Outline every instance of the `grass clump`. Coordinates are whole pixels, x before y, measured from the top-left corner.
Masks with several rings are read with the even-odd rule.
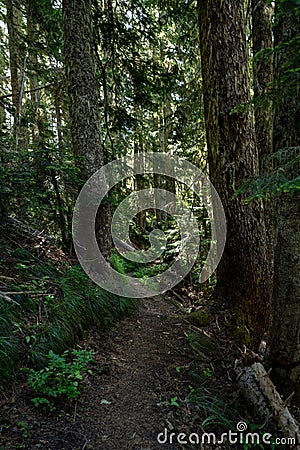
[[[5,380],[10,379],[11,375],[15,373],[15,366],[18,360],[19,348],[17,339],[13,336],[0,336],[0,380]]]
[[[199,408],[206,413],[206,418],[203,420],[202,425],[207,430],[222,426],[221,427],[228,430],[235,427],[235,423],[229,416],[225,402],[223,401],[218,392],[204,386],[197,388],[192,388],[186,400],[186,401],[191,403],[195,405]]]
[[[134,311],[137,302],[133,299],[120,297],[105,291],[91,282],[79,265],[63,270],[59,270],[51,264],[38,264],[26,254],[26,260],[23,265],[19,251],[17,255],[19,267],[22,263],[22,269],[18,269],[18,276],[6,287],[5,291],[14,292],[11,297],[16,304],[12,304],[0,299],[0,384],[4,384],[15,379],[20,367],[30,367],[41,368],[47,364],[50,349],[56,354],[62,354],[66,349],[74,347],[77,341],[82,338],[91,327],[95,326],[103,330],[113,326],[116,322]],[[10,281],[13,277],[7,277]]]
[[[92,283],[79,266],[74,266],[61,277],[59,284],[61,291],[61,298],[51,302],[47,309],[48,321],[32,344],[30,351],[30,358],[35,364],[44,363],[50,348],[56,353],[60,353],[67,348],[73,346],[79,338],[82,338],[87,330],[94,326],[104,330],[113,326],[117,321],[133,312],[135,308],[136,302],[129,298],[119,297],[104,290]]]

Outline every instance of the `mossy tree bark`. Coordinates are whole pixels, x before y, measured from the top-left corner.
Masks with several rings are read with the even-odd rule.
[[[91,175],[105,163],[105,155],[101,137],[99,117],[99,87],[97,82],[95,57],[93,39],[92,9],[91,0],[63,0],[63,22],[65,63],[66,77],[68,84],[69,107],[71,126],[71,132],[74,151],[77,158],[77,163],[81,172],[82,182],[86,181]],[[108,258],[111,246],[110,227],[110,209],[108,203],[103,203],[99,208],[96,223],[96,235],[103,255]]]
[[[265,0],[252,0],[251,6],[252,10],[252,29],[253,51],[254,60],[253,65],[254,90],[255,104],[255,125],[256,139],[259,156],[260,173],[264,168],[265,162],[272,152],[272,122],[271,85],[273,77],[272,52],[273,43],[272,42],[272,23],[273,7]]]
[[[202,66],[204,104],[210,177],[221,198],[227,218],[227,240],[224,253],[217,271],[217,291],[232,307],[235,312],[240,334],[251,348],[256,348],[269,328],[270,296],[270,286],[266,264],[266,236],[262,204],[253,202],[248,205],[243,204],[240,196],[234,197],[235,190],[241,182],[258,174],[258,160],[253,119],[248,103],[250,94],[244,12],[244,2],[240,0],[198,0],[200,43]]]
[[[273,46],[272,21],[274,9],[266,0],[251,0],[252,18],[253,65],[255,129],[259,163],[259,172],[262,174],[271,169],[272,165],[269,159],[273,151],[272,141],[273,113],[271,94],[273,75]],[[267,237],[267,253],[268,251],[267,263],[270,280],[273,275],[274,251],[274,203],[266,201],[264,205],[265,213],[265,222]]]
[[[274,265],[274,284],[272,306],[272,313],[271,340],[268,355],[269,364],[273,369],[271,374],[280,391],[290,393],[295,390],[298,403],[300,403],[300,220],[300,195],[299,191],[287,194],[283,194],[277,198],[275,212],[275,242]],[[291,160],[300,155],[300,131],[299,122],[300,118],[299,87],[299,77],[294,69],[298,68],[300,51],[298,38],[300,34],[300,14],[297,8],[292,9],[287,2],[283,2],[281,12],[277,16],[277,24],[274,31],[275,39],[275,51],[274,68],[275,90],[274,100],[275,106],[273,140],[275,152],[283,149],[285,156],[285,161]],[[299,176],[300,164],[294,166],[294,177]]]

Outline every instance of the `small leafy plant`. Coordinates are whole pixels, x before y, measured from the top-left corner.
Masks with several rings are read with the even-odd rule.
[[[35,406],[48,406],[51,411],[55,410],[53,400],[59,398],[66,397],[70,402],[78,397],[80,393],[79,388],[79,382],[83,380],[83,374],[86,372],[92,374],[91,370],[88,370],[88,365],[93,359],[93,352],[86,350],[73,350],[70,355],[68,349],[61,355],[55,354],[51,349],[48,354],[48,365],[44,368],[38,371],[31,369],[29,370],[28,383],[29,387],[41,395],[32,399]],[[66,360],[71,354],[72,361]]]
[[[170,401],[170,405],[173,406],[179,407],[180,406],[178,401],[178,397],[172,397]]]
[[[18,429],[19,429],[22,434],[22,438],[28,438],[29,434],[29,430],[27,425],[23,421],[19,421],[17,424]],[[24,448],[20,446],[19,446],[19,448]]]
[[[209,368],[205,368],[202,372],[203,376],[209,378],[211,378],[213,374],[212,370]]]

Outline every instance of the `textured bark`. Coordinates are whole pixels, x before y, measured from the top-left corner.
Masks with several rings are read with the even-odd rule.
[[[240,365],[234,368],[234,372],[236,376],[236,384],[239,392],[241,396],[247,405],[247,409],[253,414],[256,420],[263,423],[268,421],[272,415],[272,412],[265,397],[264,397],[258,384],[252,367],[248,366],[244,367]]]
[[[18,35],[21,31],[22,17],[20,10],[20,5],[18,1],[6,0],[6,17],[8,33],[9,55],[11,84],[12,92],[12,102],[14,110],[14,134],[16,141],[16,147],[19,149],[27,149],[28,143],[28,135],[26,125],[22,121],[21,113],[22,105],[22,100],[25,82],[26,57],[21,53],[20,44],[20,39]]]
[[[266,49],[272,49],[272,9],[271,5],[267,4],[266,0],[252,0],[252,28],[253,50],[254,61],[253,64],[254,86],[255,106],[255,126],[256,138],[261,172],[264,167],[266,158],[272,154],[272,109],[270,92],[273,75],[272,56],[262,52]]]
[[[7,12],[6,17],[8,33],[10,68],[11,83],[12,93],[12,101],[15,111],[15,120],[18,116],[20,107],[19,101],[20,97],[20,83],[19,76],[21,64],[20,59],[18,42],[16,26],[17,12],[13,5],[13,0],[6,0],[6,8]]]
[[[273,80],[273,62],[272,53],[266,51],[267,49],[271,50],[273,46],[272,37],[272,18],[274,8],[264,0],[251,0],[252,18],[253,64],[253,74],[255,109],[255,130],[258,153],[260,174],[271,168],[271,164],[268,160],[273,151],[272,142],[273,111],[271,97],[271,84]],[[265,222],[267,238],[267,264],[270,280],[273,276],[274,250],[274,204],[267,200],[264,205],[265,215]]]
[[[298,190],[291,194],[283,194],[277,199],[275,213],[275,247],[274,264],[273,317],[271,329],[271,341],[268,358],[270,364],[273,368],[272,375],[275,382],[283,392],[290,392],[295,390],[298,403],[300,403],[300,220],[300,194]],[[275,31],[275,45],[280,46],[280,50],[275,53],[274,70],[274,76],[277,88],[275,99],[274,130],[273,135],[274,151],[285,148],[288,155],[295,155],[295,147],[300,145],[300,106],[299,99],[296,93],[299,88],[292,85],[281,82],[288,61],[293,61],[292,66],[296,67],[295,55],[300,53],[299,45],[284,45],[300,34],[300,12],[290,11],[280,15]],[[294,175],[299,176],[300,166],[298,162]],[[298,148],[298,158],[300,149]]]
[[[252,365],[252,369],[254,373],[259,386],[263,394],[264,398],[268,400],[268,403],[271,407],[273,414],[281,429],[284,433],[286,437],[295,439],[295,443],[298,444],[300,443],[300,432],[299,425],[292,415],[288,408],[287,404],[284,403],[271,380],[270,379],[264,367],[261,363],[256,362]],[[299,445],[295,448],[299,449]]]
[[[81,172],[83,182],[105,163],[104,158],[104,151],[101,139],[99,120],[99,87],[97,83],[95,57],[93,43],[93,36],[91,6],[91,0],[63,0],[63,18],[64,46],[66,77],[68,84],[69,108],[70,113],[72,141],[75,154],[78,158],[77,164]],[[110,211],[108,203],[102,203],[99,209],[96,226],[96,233],[103,254],[108,258],[111,246],[110,229]]]
[[[170,101],[166,94],[164,94],[163,105],[162,103],[161,110],[159,120],[159,141],[160,145],[158,150],[163,153],[168,153],[169,149],[168,141],[170,136],[171,131],[170,124],[171,110],[170,105]],[[163,190],[167,191],[165,197],[165,204],[168,204],[170,202],[169,197],[167,192],[176,193],[175,179],[172,177],[161,175],[155,175],[154,178],[155,187]],[[167,220],[167,213],[157,208],[156,213],[157,220],[161,222]],[[164,58],[164,53],[165,52],[161,51],[161,58]],[[168,166],[164,169],[168,170]]]
[[[73,146],[75,154],[81,159],[80,165],[84,177],[90,176],[97,168],[101,167],[104,163],[103,151],[99,126],[99,116],[98,91],[99,87],[96,78],[96,69],[94,57],[91,6],[91,0],[63,0],[63,20],[64,42],[65,66],[68,85],[69,105]]]
[[[237,377],[236,383],[242,396],[246,402],[248,407],[258,421],[265,423],[269,422],[271,417],[273,416],[286,437],[295,439],[295,443],[300,443],[300,436],[299,425],[290,412],[288,407],[281,398],[264,367],[260,362],[256,362],[250,366],[245,367],[237,366],[234,370]]]
[[[142,138],[141,134],[135,136],[134,147],[134,152],[136,155],[141,154],[145,151],[144,150]],[[134,180],[134,188],[136,192],[145,188],[145,183],[144,176],[141,174],[136,174]],[[145,230],[146,224],[146,212],[147,211],[143,210],[136,214],[136,222],[139,227],[143,230]],[[140,206],[138,200],[136,206],[138,210]]]
[[[225,300],[231,304],[236,313],[240,334],[252,348],[257,348],[264,334],[269,329],[270,287],[266,265],[266,234],[263,217],[263,206],[255,202],[246,205],[242,204],[240,197],[233,197],[235,190],[242,181],[258,174],[258,159],[252,115],[245,103],[249,101],[249,82],[244,13],[244,2],[240,0],[218,2],[218,0],[198,0],[201,59],[202,63],[203,91],[210,177],[221,198],[226,213],[228,234],[224,253],[217,271],[217,290]]]
[[[33,125],[32,132],[32,136],[31,136],[33,143],[38,145],[40,141],[40,129],[41,121],[43,120],[40,116],[41,110],[39,109],[40,103],[40,96],[39,83],[36,71],[38,67],[38,59],[37,54],[35,48],[36,42],[38,39],[38,31],[35,24],[34,19],[34,10],[35,6],[32,1],[28,0],[26,2],[27,24],[28,52],[28,69],[30,76],[30,94],[32,105],[34,109],[35,117],[35,121]]]

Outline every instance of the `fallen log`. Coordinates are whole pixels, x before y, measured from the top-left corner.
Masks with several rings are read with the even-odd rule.
[[[258,361],[249,366],[244,367],[240,366],[236,366],[234,370],[238,387],[247,404],[258,420],[265,424],[272,418],[275,419],[279,427],[287,438],[295,438],[296,445],[291,447],[300,450],[300,430],[299,425],[289,410],[288,406],[281,398],[263,365]]]
[[[248,366],[244,367],[238,365],[234,370],[238,387],[241,393],[249,408],[257,420],[265,424],[272,416],[272,412],[259,386],[254,372],[252,367]]]
[[[286,403],[281,398],[269,376],[264,367],[261,363],[254,363],[252,366],[253,371],[258,382],[263,395],[267,398],[270,405],[272,409],[274,418],[275,418],[286,437],[290,437],[295,438],[297,446],[300,450],[300,430],[299,425],[294,418],[290,412]]]

